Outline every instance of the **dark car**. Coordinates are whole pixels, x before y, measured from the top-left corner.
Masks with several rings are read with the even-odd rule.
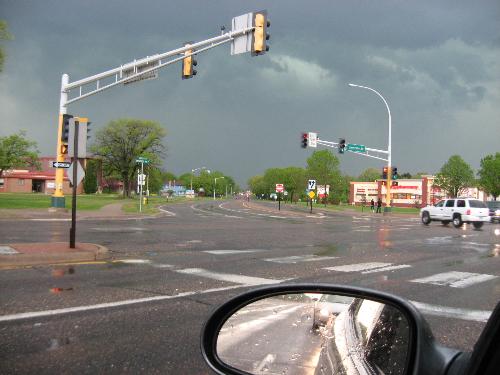
[[[492,224],[494,222],[500,223],[500,201],[489,201],[485,203],[489,209],[490,216]]]

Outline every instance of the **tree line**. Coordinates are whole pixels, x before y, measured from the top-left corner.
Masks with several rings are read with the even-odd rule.
[[[236,192],[240,190],[232,177],[217,171],[208,172],[204,170],[195,175],[189,171],[177,176],[160,168],[166,154],[166,148],[163,143],[166,132],[162,125],[153,121],[133,119],[118,119],[110,122],[104,127],[96,132],[90,149],[96,160],[88,161],[84,188],[86,193],[94,193],[97,189],[97,171],[101,167],[104,177],[117,179],[123,183],[125,196],[129,196],[134,189],[139,166],[135,159],[141,156],[149,159],[150,163],[145,166],[150,191],[158,192],[167,181],[175,181],[188,188],[192,187],[197,193],[201,189],[208,195],[212,195],[215,189],[217,195],[225,194],[226,190]],[[368,168],[357,177],[341,174],[339,167],[340,161],[330,150],[317,150],[307,159],[305,167],[290,166],[283,168],[268,168],[263,175],[252,176],[248,181],[249,189],[258,197],[268,197],[275,192],[275,184],[283,183],[291,201],[305,198],[307,180],[312,179],[316,180],[318,185],[330,185],[330,193],[324,200],[333,203],[348,202],[350,181],[374,181],[381,178],[381,169]],[[436,175],[434,185],[441,188],[453,197],[459,196],[467,187],[479,187],[496,199],[500,194],[500,151],[481,158],[480,167],[476,176],[472,168],[458,155],[451,156]],[[39,167],[36,142],[27,139],[23,131],[9,136],[0,137],[0,177],[4,171],[17,167]],[[400,178],[420,178],[425,172],[413,174],[405,172],[399,175]]]

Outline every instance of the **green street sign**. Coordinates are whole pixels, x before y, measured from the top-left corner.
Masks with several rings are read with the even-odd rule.
[[[151,161],[148,159],[143,157],[139,157],[136,159],[136,163],[142,163],[147,164]]]
[[[363,153],[366,152],[366,148],[365,145],[353,144],[348,143],[347,146],[347,151],[355,152],[359,152]]]

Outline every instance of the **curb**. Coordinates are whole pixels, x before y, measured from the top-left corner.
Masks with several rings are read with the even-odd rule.
[[[0,268],[21,267],[40,265],[45,265],[63,263],[96,261],[110,259],[108,247],[102,246],[103,245],[86,243],[86,245],[91,245],[97,248],[94,250],[79,250],[32,253],[27,252],[8,255],[0,255]],[[4,245],[15,249],[17,245]],[[40,243],[36,245],[50,245],[50,243],[44,244]]]

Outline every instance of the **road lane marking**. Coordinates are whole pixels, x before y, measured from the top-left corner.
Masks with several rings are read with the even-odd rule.
[[[169,216],[176,216],[176,214],[170,211],[163,209],[162,206],[159,206],[158,209]]]
[[[371,263],[359,263],[339,266],[329,267],[324,268],[322,269],[342,272],[352,272],[365,271],[383,267],[392,266],[392,263],[391,263],[369,262]]]
[[[292,256],[276,258],[272,258],[262,259],[265,261],[284,264],[295,264],[299,262],[308,262],[325,260],[329,260],[338,259],[338,257],[323,256],[309,255],[305,255],[301,256]]]
[[[258,365],[258,366],[254,368],[254,371],[257,373],[264,372],[264,366],[266,369],[265,371],[267,371],[269,367],[269,365],[272,365],[276,359],[276,354],[268,353],[264,358]]]
[[[262,285],[275,284],[280,283],[287,280],[282,280],[270,279],[248,276],[236,274],[232,274],[213,272],[208,270],[197,268],[190,268],[188,269],[175,270],[179,273],[193,275],[213,279],[220,281],[232,282],[235,283],[249,285]]]
[[[471,321],[486,322],[489,318],[492,312],[483,310],[474,310],[458,308],[447,307],[445,306],[433,305],[415,301],[409,301],[421,312],[425,315],[430,315]]]
[[[362,274],[367,274],[372,273],[389,271],[407,268],[411,268],[413,266],[404,264],[402,265],[398,265],[383,267],[365,271],[362,272]]]
[[[409,281],[415,283],[430,284],[442,286],[447,286],[455,288],[464,288],[480,283],[498,278],[498,276],[465,272],[451,271],[452,272],[441,273],[433,275],[428,277],[411,280]]]
[[[237,254],[244,253],[253,253],[267,251],[263,249],[247,249],[245,250],[207,250],[203,251],[203,252],[216,255]]]

